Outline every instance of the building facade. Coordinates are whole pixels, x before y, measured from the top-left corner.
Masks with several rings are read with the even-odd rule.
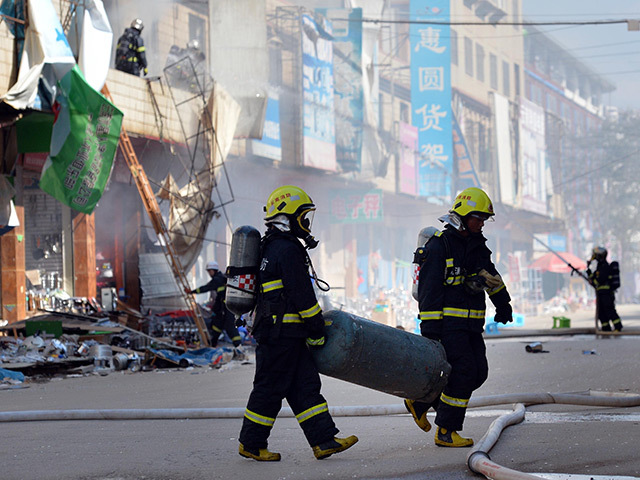
[[[160,197],[167,222],[178,230],[170,183],[183,190],[193,183],[201,155],[212,160],[215,179],[208,222],[179,238],[201,253],[187,261],[189,277],[198,284],[207,280],[204,264],[213,258],[226,268],[232,232],[245,223],[262,230],[262,207],[271,191],[282,184],[295,184],[308,191],[317,206],[313,229],[321,245],[310,253],[319,275],[333,287],[325,301],[390,324],[415,329],[415,302],[411,301],[412,259],[419,230],[437,222],[457,192],[470,185],[486,189],[496,205],[497,221],[485,230],[500,271],[512,282],[516,309],[532,313],[541,298],[529,294],[540,279],[526,269],[535,254],[535,235],[567,236],[566,220],[582,222],[588,219],[566,217],[567,205],[578,200],[555,193],[549,177],[570,169],[565,158],[567,137],[596,127],[602,112],[602,94],[613,87],[595,75],[585,84],[583,73],[561,72],[567,79],[558,78],[555,44],[540,32],[525,32],[521,25],[494,25],[501,20],[522,21],[521,0],[395,0],[319,2],[307,1],[301,6],[282,1],[221,0],[197,7],[178,1],[162,11],[124,9],[129,2],[111,2],[107,11],[115,39],[134,17],[142,17],[150,67],[148,78],[138,78],[110,68],[107,83],[139,160]],[[115,288],[121,300],[134,308],[175,308],[171,282],[163,284],[154,263],[160,250],[123,155],[118,152],[108,187],[93,215],[78,214],[38,189],[38,177],[48,150],[25,152],[15,140],[18,118],[35,112],[8,112],[3,118],[3,174],[16,180],[15,205],[21,216],[20,227],[2,236],[3,318],[18,320],[27,313],[26,292],[62,290],[74,296],[98,296],[101,287]],[[172,85],[168,57],[172,46],[184,47],[193,38],[199,42],[211,78],[192,84]],[[15,80],[15,42],[7,21],[2,26],[0,80],[6,92]],[[203,211],[186,207],[185,217],[200,217]],[[552,122],[567,122],[560,139]],[[60,18],[66,19],[69,5],[61,1]]]

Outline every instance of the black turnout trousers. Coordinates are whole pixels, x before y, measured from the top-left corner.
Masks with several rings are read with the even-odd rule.
[[[286,399],[297,419],[310,446],[316,446],[333,438],[338,431],[329,412],[325,398],[321,394],[321,381],[315,364],[304,338],[280,338],[276,340],[259,343],[256,349],[256,370],[252,391],[248,400],[247,409],[238,441],[246,448],[254,449],[267,448],[268,438],[276,417],[282,406],[282,400]]]

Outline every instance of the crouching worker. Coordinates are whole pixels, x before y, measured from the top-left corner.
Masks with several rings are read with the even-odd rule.
[[[239,438],[239,452],[241,456],[261,461],[279,461],[282,455],[268,450],[268,437],[285,398],[295,415],[316,458],[323,459],[350,448],[359,440],[356,436],[341,438],[334,436],[339,433],[329,412],[327,402],[321,394],[321,379],[309,349],[324,347],[324,319],[313,289],[309,270],[311,263],[305,248],[314,248],[318,243],[311,234],[312,215],[316,208],[310,197],[300,188],[293,186],[282,186],[270,194],[265,207],[267,230],[261,241],[261,259],[259,275],[260,288],[252,334],[257,341],[256,354],[256,369],[252,392],[249,397]]]
[[[405,400],[405,406],[418,426],[426,432],[432,428],[426,416],[430,407],[436,410],[436,425],[435,444],[444,447],[471,447],[474,441],[457,434],[462,429],[468,403],[473,392],[483,384],[488,376],[488,364],[486,356],[486,347],[482,336],[485,317],[485,295],[489,296],[496,309],[495,321],[504,324],[512,321],[512,311],[509,294],[491,259],[491,252],[486,245],[486,239],[482,233],[483,224],[494,216],[492,202],[483,190],[469,187],[457,196],[451,210],[438,219],[446,224],[444,230],[430,239],[422,251],[418,284],[419,314],[422,336],[441,342],[451,369],[448,382],[440,396],[433,404],[409,400]]]
[[[225,275],[220,271],[220,267],[216,261],[209,261],[205,267],[211,279],[208,283],[193,290],[187,288],[185,291],[189,294],[198,294],[210,292],[210,303],[213,315],[209,326],[211,335],[211,347],[216,347],[220,336],[224,329],[235,347],[239,347],[242,340],[235,323],[235,319],[232,313],[226,308],[225,299],[226,284],[227,280]]]

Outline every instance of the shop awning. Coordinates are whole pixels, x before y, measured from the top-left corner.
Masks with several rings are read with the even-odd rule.
[[[567,252],[557,252],[557,254],[550,252],[532,262],[529,266],[530,269],[552,272],[553,273],[571,273],[572,270],[567,263],[568,262],[575,268],[581,270],[586,269],[586,262],[575,255]]]

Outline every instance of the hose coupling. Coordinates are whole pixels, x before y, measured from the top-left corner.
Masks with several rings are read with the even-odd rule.
[[[481,451],[477,451],[470,453],[467,459],[467,463],[468,467],[473,473],[477,474],[481,474],[483,473],[473,468],[473,464],[477,461],[481,461],[484,459],[491,460],[487,452]],[[483,458],[476,458],[480,456]]]

